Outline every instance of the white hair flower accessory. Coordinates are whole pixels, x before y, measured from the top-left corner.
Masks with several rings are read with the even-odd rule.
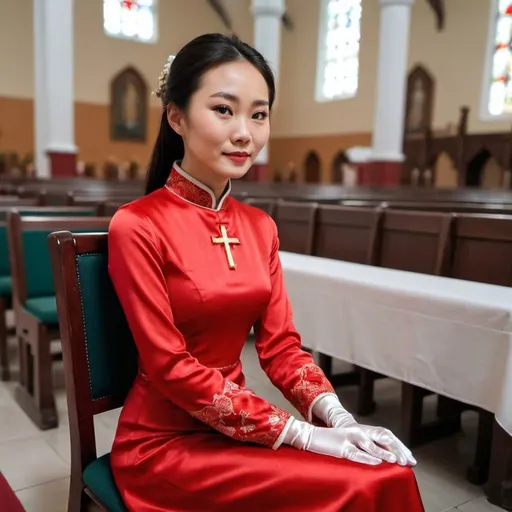
[[[167,81],[170,71],[171,65],[175,57],[174,55],[170,55],[167,60],[161,73],[158,80],[158,84],[157,88],[154,93],[157,97],[161,99],[163,103],[165,103],[164,92]]]

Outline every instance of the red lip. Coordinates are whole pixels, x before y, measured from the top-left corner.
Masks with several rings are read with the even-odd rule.
[[[244,158],[251,156],[246,152],[233,152],[229,153],[225,153],[226,156],[239,157],[246,157]]]

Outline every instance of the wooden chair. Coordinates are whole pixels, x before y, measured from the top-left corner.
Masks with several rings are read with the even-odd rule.
[[[375,253],[375,246],[380,223],[384,210],[377,208],[368,208],[348,207],[332,205],[322,205],[318,207],[316,221],[313,254],[317,256],[363,264],[371,264]]]
[[[449,262],[450,234],[453,221],[453,214],[445,213],[398,211],[387,210],[384,215],[375,257],[375,264],[383,267],[434,275],[446,275]],[[438,420],[424,424],[422,422],[423,400],[430,392],[407,383],[402,383],[402,436],[406,445],[412,447],[458,432],[461,427],[461,408],[458,402],[442,396],[438,396]],[[365,392],[373,394],[373,384],[369,382]],[[367,381],[372,381],[372,375],[367,376]]]
[[[65,214],[86,215],[92,215],[93,210],[81,208],[79,210],[71,208],[62,209],[50,207],[40,207],[36,206],[37,201],[34,199],[16,199],[7,201],[5,195],[0,203],[0,380],[8,382],[11,378],[7,339],[8,335],[6,321],[6,313],[12,306],[12,289],[11,272],[8,247],[6,218],[9,211],[16,209],[20,214],[47,215],[51,216]]]
[[[71,473],[68,512],[83,512],[94,504],[101,510],[116,512],[126,511],[115,484],[111,471],[109,453],[97,459],[94,425],[94,415],[122,406],[137,371],[137,352],[130,330],[108,274],[107,234],[82,234],[74,235],[69,232],[55,232],[48,238],[57,300],[57,305],[62,344],[71,442]]]
[[[272,199],[264,198],[246,198],[244,202],[251,205],[261,209],[268,213],[273,218],[275,214],[276,205],[276,201]]]
[[[378,232],[383,213],[382,208],[370,208],[350,207],[334,205],[320,205],[317,211],[313,252],[315,256],[341,260],[363,264],[371,264],[375,254],[375,247]],[[373,399],[373,394],[364,392],[365,381],[363,379],[370,374],[356,366],[353,371],[335,374],[332,373],[332,357],[318,352],[318,363],[334,387],[354,385],[359,386],[357,413],[361,415],[370,414],[376,408]],[[373,379],[371,385],[373,390]]]
[[[374,260],[374,264],[382,267],[434,275],[442,275],[446,273],[446,266],[448,262],[448,254],[450,230],[453,217],[446,213],[441,213],[386,210],[376,246],[376,254]]]
[[[278,201],[276,205],[275,216],[275,220],[278,230],[280,242],[280,250],[290,252],[309,255],[312,254],[313,246],[315,223],[315,219],[317,210],[317,203]]]
[[[449,272],[449,276],[454,278],[512,287],[512,216],[457,213],[453,225]],[[479,415],[479,422],[477,443],[474,461],[467,471],[467,479],[474,484],[482,484],[487,481],[489,475],[494,417],[492,413],[485,410],[464,405],[464,409],[475,410]]]
[[[512,286],[512,216],[501,215],[469,214],[457,213],[453,227],[453,238],[449,273],[450,277],[461,279],[505,286]]]
[[[56,427],[59,423],[55,406],[52,381],[52,357],[50,351],[50,341],[59,338],[58,322],[54,288],[47,242],[48,235],[56,230],[69,229],[77,231],[107,231],[110,218],[78,217],[31,217],[21,216],[19,212],[13,211],[8,215],[8,239],[12,277],[12,295],[16,321],[16,334],[19,346],[20,368],[19,382],[15,389],[15,397],[17,402],[38,427],[43,430]]]

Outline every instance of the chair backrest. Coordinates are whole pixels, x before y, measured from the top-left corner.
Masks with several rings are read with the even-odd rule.
[[[379,234],[375,262],[377,266],[434,275],[442,275],[446,273],[446,267],[448,263],[450,236],[450,230],[454,214],[444,213],[397,211],[386,210],[383,217]]]
[[[9,212],[16,211],[21,215],[42,216],[92,216],[95,210],[91,208],[70,208],[40,207],[34,206],[34,201],[31,199],[19,199],[18,201],[7,204],[0,202],[0,276],[10,276],[11,272],[10,267],[6,219]]]
[[[383,212],[381,208],[371,208],[349,207],[333,205],[318,206],[313,253],[316,256],[342,260],[357,263],[368,264],[372,263],[379,225]]]
[[[52,233],[48,239],[56,297],[62,346],[69,420],[72,456],[72,477],[80,479],[86,466],[97,458],[94,430],[94,415],[122,406],[131,387],[137,371],[137,350],[123,311],[111,282],[108,271],[107,234],[73,234],[68,231]]]
[[[22,216],[17,212],[11,212],[7,220],[8,240],[12,280],[12,293],[15,306],[23,305],[28,298],[47,296],[55,294],[51,268],[50,257],[47,244],[47,238],[53,231],[70,230],[77,232],[107,232],[110,218],[104,217],[42,217]]]
[[[244,200],[244,202],[253,206],[261,209],[267,213],[272,217],[274,217],[276,205],[276,201],[272,199],[264,198],[253,198],[251,197]]]
[[[496,215],[456,214],[452,231],[452,240],[451,259],[449,273],[450,277],[505,286],[512,286],[512,216]]]
[[[275,220],[278,230],[280,242],[280,250],[302,254],[312,254],[315,223],[315,218],[318,205],[314,203],[278,201],[276,205],[275,214]]]

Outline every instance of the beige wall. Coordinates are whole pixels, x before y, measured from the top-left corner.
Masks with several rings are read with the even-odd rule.
[[[359,90],[356,98],[317,104],[314,98],[316,73],[320,0],[287,0],[287,6],[296,25],[295,32],[283,32],[283,49],[280,73],[281,77],[280,102],[274,118],[273,134],[277,137],[298,137],[340,133],[371,132],[375,102],[379,28],[379,13],[378,0],[363,0],[362,34],[360,54],[360,71]],[[426,0],[415,0],[412,11],[408,69],[419,63],[425,65],[432,73],[436,80],[436,94],[434,116],[434,128],[444,128],[448,122],[458,122],[459,106],[468,105],[471,109],[469,124],[469,131],[504,131],[509,129],[509,122],[480,122],[479,115],[483,72],[490,12],[490,0],[451,0],[444,2],[446,13],[446,27],[441,33],[437,31],[434,15]]]
[[[122,39],[110,38],[104,34],[102,22],[102,0],[94,0],[85,2],[75,2],[75,67],[74,71],[75,97],[75,122],[76,142],[80,151],[79,158],[99,166],[108,158],[123,160],[136,160],[143,164],[147,163],[159,126],[159,100],[153,95],[150,100],[151,110],[148,117],[148,139],[146,143],[130,143],[109,141],[109,109],[110,81],[120,70],[129,65],[136,67],[145,78],[150,91],[155,87],[158,77],[168,55],[176,52],[189,40],[202,33],[226,30],[217,16],[204,0],[163,0],[159,2],[159,13],[158,42],[154,44],[137,43]],[[0,46],[4,49],[0,54],[0,150],[16,151],[23,155],[33,151],[33,109],[32,100],[34,95],[33,0],[0,0]],[[244,1],[229,0],[235,30],[243,39],[252,40],[253,28],[251,15]]]
[[[115,74],[128,65],[133,65],[144,75],[150,88],[154,87],[168,54],[176,53],[187,41],[202,33],[225,30],[218,17],[204,0],[164,0],[159,3],[159,38],[155,44],[138,43],[106,36],[103,31],[101,0],[75,2],[75,36],[75,99],[80,102],[107,104],[109,100],[109,83]],[[0,97],[32,98],[34,77],[33,70],[33,0],[0,0],[0,46],[3,50],[0,54]],[[249,10],[240,8],[240,1],[233,14],[235,28],[241,37],[252,39],[252,23]],[[159,105],[155,97],[152,104]]]
[[[315,102],[315,92],[320,4],[320,0],[288,0],[287,5],[295,26],[294,32],[283,31],[280,76],[279,103],[273,118],[273,135],[277,137],[295,137],[342,133],[354,133],[371,131],[374,103],[374,85],[377,62],[378,16],[377,0],[363,0],[362,37],[360,60],[360,84],[357,96],[353,99],[321,103]]]
[[[360,59],[360,84],[357,96],[353,99],[322,103],[315,102],[315,88],[320,0],[286,0],[295,27],[292,33],[283,29],[281,63],[279,73],[279,98],[272,120],[271,168],[280,168],[293,160],[300,171],[303,153],[316,148],[324,165],[323,176],[328,179],[331,160],[338,150],[347,148],[354,142],[370,144],[375,102],[375,87],[378,51],[379,17],[378,0],[363,0],[362,36]],[[129,159],[131,154],[146,155],[149,145],[120,146],[99,139],[99,134],[107,134],[108,111],[95,110],[95,122],[103,123],[98,130],[86,129],[88,103],[107,109],[110,79],[127,64],[137,67],[146,78],[149,87],[153,88],[167,55],[176,51],[187,41],[200,33],[225,30],[205,0],[160,0],[158,44],[144,44],[109,38],[103,34],[101,1],[75,2],[75,82],[77,141],[85,160],[96,159],[99,153]],[[469,124],[470,131],[509,131],[509,123],[484,122],[478,119],[491,0],[450,0],[445,2],[446,26],[443,32],[437,32],[434,16],[426,0],[416,0],[412,12],[409,58],[409,69],[418,62],[428,67],[437,81],[433,127],[444,128],[448,122],[456,122],[460,105],[469,105],[471,109]],[[32,145],[31,122],[25,131],[31,142],[19,140],[31,105],[18,100],[33,98],[33,71],[32,0],[0,0],[0,46],[5,49],[0,54],[0,148],[21,150]],[[232,16],[235,32],[251,43],[253,36],[253,25],[248,0],[224,0]],[[159,103],[152,97],[151,123]],[[5,106],[6,98],[17,98],[12,105]],[[148,127],[151,136],[155,127]]]

